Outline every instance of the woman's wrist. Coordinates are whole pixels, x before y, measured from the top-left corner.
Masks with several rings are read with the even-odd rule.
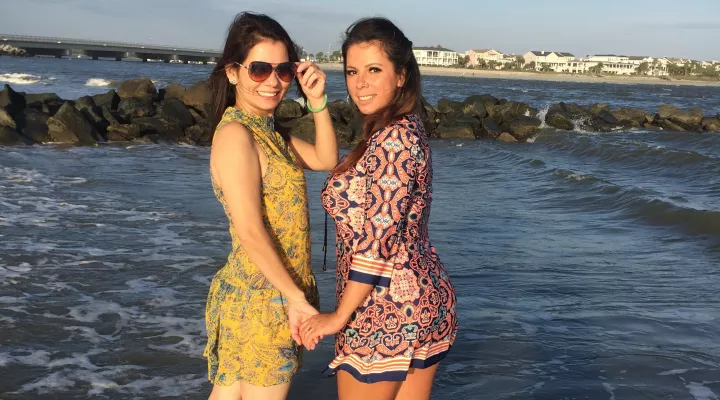
[[[326,108],[327,104],[327,94],[322,94],[324,95],[318,98],[311,97],[307,97],[307,107],[310,112],[316,113],[322,111]]]

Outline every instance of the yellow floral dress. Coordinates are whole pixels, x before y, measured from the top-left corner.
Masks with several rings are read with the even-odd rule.
[[[291,339],[285,298],[269,282],[250,259],[238,239],[221,189],[211,177],[213,190],[228,216],[232,247],[226,265],[215,274],[210,286],[206,309],[206,325],[208,340],[204,353],[208,360],[209,380],[215,385],[228,386],[237,381],[244,381],[256,386],[271,386],[289,382],[300,366],[301,349]],[[297,284],[303,289],[309,302],[317,308],[319,297],[311,264],[311,243],[305,174],[287,143],[274,129],[274,119],[250,114],[230,106],[225,112],[216,130],[228,123],[236,121],[248,128],[267,156],[268,164],[261,186],[263,221],[284,264]]]

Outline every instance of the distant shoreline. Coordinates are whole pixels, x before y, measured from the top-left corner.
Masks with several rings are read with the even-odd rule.
[[[707,86],[717,87],[720,86],[720,81],[684,80],[665,80],[654,77],[626,76],[620,76],[604,75],[600,76],[592,75],[580,75],[549,73],[538,73],[523,71],[500,71],[436,67],[424,67],[420,67],[422,74],[433,76],[451,76],[469,78],[509,79],[585,83],[639,84],[662,85]],[[323,63],[319,64],[322,69],[336,71],[342,70],[342,64],[338,63]]]

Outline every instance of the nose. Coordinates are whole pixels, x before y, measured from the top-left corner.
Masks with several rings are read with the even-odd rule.
[[[367,84],[366,77],[364,73],[358,73],[356,81],[356,87],[357,89],[361,89],[367,86]]]
[[[273,69],[272,73],[270,75],[266,80],[265,83],[273,87],[277,87],[280,82],[280,80],[278,75],[277,70]]]

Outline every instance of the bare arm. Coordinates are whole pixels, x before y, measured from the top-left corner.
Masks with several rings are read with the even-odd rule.
[[[305,168],[313,170],[332,170],[338,163],[338,148],[336,135],[328,109],[326,106],[323,110],[313,113],[315,125],[315,144],[313,145],[291,135],[290,146],[298,157]],[[307,98],[308,105],[316,110],[321,107],[325,99],[325,90],[326,76],[320,68],[309,62],[303,62],[298,67],[300,85]]]

